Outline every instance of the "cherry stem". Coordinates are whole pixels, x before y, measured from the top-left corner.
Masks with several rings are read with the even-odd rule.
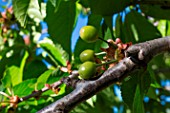
[[[109,42],[100,37],[97,39],[99,39],[103,41],[109,45],[110,47],[110,45],[114,47],[116,50],[117,46],[117,45],[110,44]]]
[[[97,38],[104,42],[108,44],[110,43],[108,42],[102,38],[101,37]]]
[[[105,52],[98,52],[100,53],[95,53],[95,56],[104,55],[108,54]]]
[[[112,60],[104,63],[98,64],[95,65],[98,67],[104,65],[114,63],[119,61],[117,60]]]
[[[7,98],[11,98],[9,95],[1,91],[0,90],[0,94],[7,97]]]

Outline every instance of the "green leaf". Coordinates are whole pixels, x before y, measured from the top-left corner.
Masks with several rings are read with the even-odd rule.
[[[164,61],[163,63],[163,54],[159,54],[161,55],[158,55],[152,59],[149,63],[147,67],[148,72],[150,73],[151,79],[151,86],[155,88],[161,88],[162,87],[159,82],[160,82],[158,78],[158,74],[157,76],[158,73],[155,73],[155,70],[159,69],[159,68],[167,66],[166,65]]]
[[[124,35],[124,32],[125,28],[123,27],[124,25],[122,21],[122,17],[119,13],[117,17],[116,16],[115,30],[115,37],[118,38],[119,38],[123,41],[121,42],[126,42],[125,39],[126,39]]]
[[[168,26],[166,30],[167,31],[166,35],[169,36],[170,34],[170,21],[167,21],[167,26]]]
[[[38,0],[13,0],[13,4],[14,14],[17,19],[21,25],[22,26],[24,26],[27,20],[26,20],[28,15],[28,13],[30,17],[35,19],[35,20],[39,19],[38,22],[43,19],[42,14],[41,14],[38,2]]]
[[[144,109],[143,100],[143,92],[141,92],[140,85],[137,85],[137,86],[134,98],[133,108],[133,112],[131,113],[145,113]]]
[[[106,39],[104,40],[112,39],[112,32],[109,27],[108,27],[105,33],[104,39]]]
[[[113,108],[112,108],[115,104],[115,99],[114,101],[115,96],[113,90],[113,86],[112,86],[110,87],[109,87],[100,92],[96,95],[93,97],[92,97],[88,100],[87,100],[74,108],[71,112],[72,113],[105,113],[103,112],[108,113],[113,113]]]
[[[122,26],[122,19],[119,13],[116,19],[115,28],[115,37],[118,38],[119,37],[120,39],[121,35],[122,34],[123,34],[121,30]]]
[[[163,37],[167,36],[166,35],[166,25],[167,23],[166,22],[168,21],[164,20],[160,20],[157,27]]]
[[[121,92],[123,93],[121,93],[123,100],[128,106],[131,110],[133,108],[133,104],[135,95],[136,89],[138,82],[138,74],[139,70],[135,70],[137,71],[132,72],[127,76],[131,78],[127,81],[123,81],[122,85],[121,86]]]
[[[4,75],[4,76],[1,81],[3,85],[3,86],[7,88],[7,87],[11,87],[12,85],[11,80],[11,76],[7,74],[10,73],[6,70],[5,74]]]
[[[112,86],[110,87],[109,87],[102,91],[98,94],[97,95],[97,99],[95,105],[95,109],[94,107],[95,112],[100,113],[105,113],[103,112],[109,113],[113,113],[113,106],[117,103],[115,101],[115,97],[113,89],[113,86]]]
[[[131,1],[132,0],[106,0],[108,1],[104,0],[88,0],[90,8],[91,8],[92,13],[106,16],[110,16],[116,13],[123,11],[125,7],[127,7]]]
[[[113,22],[112,16],[104,16],[104,21],[109,29],[110,29],[111,36],[109,37],[113,39],[114,35],[113,34],[113,24],[112,26]]]
[[[37,21],[38,23],[43,20],[43,17],[40,11],[40,9],[39,5],[38,0],[30,0],[29,8],[28,8],[27,12],[31,19],[32,17],[36,23]]]
[[[96,111],[92,108],[94,107],[90,106],[87,102],[83,102],[85,103],[82,103],[74,108],[70,113],[96,113]]]
[[[20,68],[16,66],[10,66],[12,67],[8,67],[5,72],[4,76],[2,80],[3,85],[7,88],[7,87],[16,86],[14,85],[18,84],[22,82],[22,75],[20,73]]]
[[[145,113],[143,101],[144,96],[148,91],[150,86],[151,80],[151,78],[149,73],[147,70],[143,72],[141,71],[140,70],[138,77],[139,75],[139,81],[140,81],[137,86],[134,98],[133,107],[133,113]]]
[[[85,101],[87,102],[87,103],[93,107],[94,107],[94,105],[97,99],[96,95],[93,96]]]
[[[62,84],[59,88],[60,88],[59,93],[56,95],[60,96],[58,95],[63,95],[66,91],[66,84]]]
[[[153,18],[162,19],[170,19],[170,16],[166,14],[170,14],[170,9],[168,8],[166,8],[166,6],[157,5],[153,5],[147,4],[149,5],[145,4],[141,4],[140,7],[143,13],[145,13],[145,15],[155,17]]]
[[[1,58],[0,65],[1,69],[0,67],[0,77],[1,79],[4,72],[6,69],[6,67],[9,67],[14,65],[18,67],[22,66],[21,65],[22,59],[24,63],[24,61],[23,58],[25,54],[25,49],[24,51],[25,47],[26,46],[21,45],[17,45],[19,44],[15,45],[11,47],[7,48],[7,50],[3,51],[4,53],[3,52],[3,57]],[[10,53],[11,51],[11,56],[7,57],[7,56],[6,54]]]
[[[151,82],[151,76],[148,70],[146,70],[142,73],[140,73],[140,89],[144,97],[144,93],[145,95],[147,93],[149,88],[150,88]]]
[[[151,81],[150,78],[148,71],[144,71],[143,69],[139,69],[135,71],[131,73],[130,73],[129,77],[131,77],[131,79],[130,80],[124,79],[127,81],[124,81],[121,87],[123,101],[125,102],[132,111],[132,113],[144,113],[143,98],[144,96],[147,92],[150,86]]]
[[[151,82],[152,80],[151,86],[155,88],[161,88],[161,86],[158,82],[155,76],[156,76],[151,68],[148,68],[149,72],[151,76]],[[149,66],[148,65],[148,67],[149,67]]]
[[[40,44],[41,47],[46,51],[53,62],[57,65],[60,64],[58,65],[66,66],[66,62],[68,59],[68,55],[67,54],[62,48],[59,44],[54,45],[54,44],[49,43],[45,41],[42,41]]]
[[[112,39],[112,34],[113,32],[109,29],[111,28],[107,28],[107,29],[104,34],[105,36],[104,35],[104,40]],[[107,48],[108,46],[108,44],[104,42],[102,42],[101,47],[103,48]],[[100,48],[100,47],[99,46],[99,48]]]
[[[22,27],[23,26],[24,26],[26,21],[28,8],[29,6],[30,0],[13,0],[13,7],[15,16],[20,23]]]
[[[61,1],[60,5],[59,6],[57,11],[55,13],[55,7],[49,1],[47,4],[47,15],[46,19],[48,26],[49,30],[49,34],[50,34],[52,41],[53,39],[54,44],[58,43],[62,45],[63,49],[68,53],[70,57],[69,59],[71,60],[71,37],[74,25],[75,19],[78,18],[74,16],[76,16],[76,4],[74,0],[70,0],[68,1]]]
[[[28,59],[29,54],[26,50],[25,53],[22,59],[20,66],[20,75],[22,78],[20,79],[23,79],[23,71],[26,63],[27,57]]]
[[[36,57],[34,58],[30,61],[27,62],[25,66],[23,74],[24,76],[23,75],[23,80],[34,78],[38,78],[41,74],[47,70],[47,66],[42,62],[42,59],[40,59]]]
[[[12,66],[7,68],[4,74],[4,76],[2,80],[3,83],[5,87],[10,87],[11,85],[14,86],[17,84],[20,84],[18,83],[22,82],[23,78],[23,72],[26,61],[28,57],[28,52],[27,51],[23,52],[25,53],[21,61],[21,62],[20,66],[18,66],[12,65]]]
[[[145,95],[152,99],[157,100],[159,100],[158,95],[157,95],[155,90],[157,89],[151,86],[148,90],[147,94]]]
[[[30,79],[26,80],[21,83],[16,85],[17,86],[14,86],[13,90],[15,95],[17,95],[21,97],[22,96],[26,96],[32,93],[32,90],[33,92],[35,88],[35,84],[37,80],[36,79],[35,77],[34,79]]]
[[[57,12],[61,2],[63,1],[61,0],[50,0],[51,4],[55,7],[55,12]]]
[[[88,8],[89,6],[88,0],[79,0],[79,2],[83,7]]]
[[[36,85],[37,89],[40,89],[44,87],[45,83],[47,83],[47,81],[49,77],[53,71],[54,70],[48,70],[46,71],[38,77]]]
[[[56,7],[56,2],[60,1],[62,0],[49,0],[54,7]]]
[[[100,30],[100,26],[102,25],[100,25],[102,20],[102,16],[101,15],[91,14],[88,16],[88,23],[86,24],[94,26],[97,30]]]
[[[128,42],[130,41],[135,43],[136,42],[141,42],[154,39],[155,38],[161,37],[161,34],[160,33],[154,25],[152,24],[144,17],[139,13],[133,10],[131,12],[126,15],[125,19],[124,28],[125,26],[124,31],[125,35],[124,39],[127,43]]]

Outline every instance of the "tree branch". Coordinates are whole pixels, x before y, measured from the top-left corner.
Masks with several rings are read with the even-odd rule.
[[[75,89],[69,94],[60,99],[48,106],[37,112],[39,113],[67,113],[75,107],[76,105],[85,100],[96,94],[98,92],[112,84],[124,78],[129,73],[137,68],[141,67],[141,65],[143,61],[146,65],[150,60],[150,59],[156,55],[165,51],[169,51],[170,49],[170,37],[163,37],[165,38],[161,38],[130,46],[126,52],[125,53],[126,57],[115,66],[109,69],[102,74],[102,76],[95,80],[88,80],[68,79],[63,82],[65,82],[71,84]]]

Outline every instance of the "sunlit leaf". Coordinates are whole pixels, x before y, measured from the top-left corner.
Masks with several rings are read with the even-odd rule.
[[[2,80],[2,82],[5,87],[9,87],[14,86],[17,84],[21,83],[22,81],[22,75],[20,73],[20,68],[16,66],[12,66],[8,68],[7,69],[5,72],[4,76]]]
[[[56,95],[61,95],[65,93],[66,91],[65,92],[66,88],[66,84],[62,84],[59,88],[60,88],[59,93]]]
[[[13,0],[13,7],[15,16],[20,23],[22,27],[23,26],[24,26],[26,21],[28,8],[29,6],[30,0]]]
[[[53,70],[48,70],[46,71],[38,77],[36,85],[37,89],[39,89],[45,86],[45,84],[47,81]]]
[[[32,18],[39,18],[37,19],[42,20],[42,16],[39,10],[38,0],[13,0],[13,7],[15,16],[20,23],[22,27],[23,26],[24,26],[27,20],[28,13]]]
[[[59,44],[54,45],[49,43],[45,42],[42,41],[40,44],[40,45],[48,54],[53,62],[60,65],[65,66],[66,66],[66,62],[68,59],[68,55],[67,54],[62,48]]]
[[[166,20],[160,20],[157,27],[163,37],[167,36],[166,35],[166,23],[167,25]]]
[[[43,20],[42,13],[41,15],[40,8],[38,2],[38,0],[30,0],[30,2],[28,10],[28,14],[30,17],[31,18],[35,19],[33,20],[35,21],[39,23],[39,22]]]
[[[94,107],[94,103],[95,103],[97,98],[95,94],[94,96],[87,100],[86,101],[87,103],[93,107]]]
[[[23,80],[23,73],[26,62],[27,59],[29,55],[27,51],[25,51],[25,53],[22,59],[20,66],[20,74]]]
[[[4,86],[7,86],[5,87],[15,86],[17,84],[21,83],[23,79],[23,71],[26,61],[28,57],[28,52],[27,51],[23,52],[25,53],[21,61],[21,62],[20,66],[18,66],[12,65],[12,66],[7,68],[4,74],[3,81],[2,79]]]
[[[15,95],[21,96],[25,96],[32,93],[34,91],[35,87],[36,79],[34,78],[35,79],[30,79],[26,80],[21,83],[16,85],[13,89]]]
[[[167,26],[168,26],[166,35],[169,36],[170,34],[170,21],[167,21]]]

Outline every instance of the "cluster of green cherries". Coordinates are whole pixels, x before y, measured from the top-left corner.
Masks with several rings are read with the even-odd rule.
[[[95,54],[93,50],[87,49],[88,50],[84,50],[82,53],[81,51],[80,58],[80,59],[82,63],[80,66],[78,71],[81,78],[84,79],[89,79],[94,77],[96,73],[96,69],[97,65],[95,62]],[[81,28],[80,33],[80,38],[85,41],[85,42],[90,43],[97,41],[98,37],[98,32],[96,28],[90,25],[86,26],[85,26]]]

